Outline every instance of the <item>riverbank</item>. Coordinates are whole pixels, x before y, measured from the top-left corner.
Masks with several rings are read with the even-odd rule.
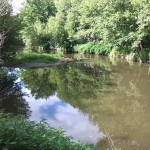
[[[3,64],[2,67],[8,67],[23,68],[33,68],[44,67],[48,67],[61,65],[65,64],[69,62],[72,62],[74,60],[67,60],[65,59],[60,61],[48,63],[30,63],[16,64]]]
[[[84,62],[91,61],[90,59],[84,58],[75,58],[68,56],[66,56],[58,54],[54,54],[40,53],[24,53],[20,54],[10,58],[9,60],[5,62],[0,65],[1,67],[5,67],[22,68],[32,68],[45,67],[49,67],[61,65],[72,62]]]
[[[116,58],[121,58],[131,61],[146,63],[149,63],[150,61],[150,48],[145,48],[141,51],[137,51],[131,48],[120,50],[114,49],[110,49],[112,48],[108,45],[104,45],[99,43],[95,43],[89,42],[90,43],[83,44],[79,44],[75,46],[74,47],[74,52],[79,53],[86,54],[86,53],[90,54],[94,54],[103,55]]]
[[[23,52],[25,53],[21,53],[9,58],[7,61],[8,64],[16,65],[17,64],[33,63],[50,63],[58,61],[63,60],[64,56],[63,58],[63,55],[59,54],[51,54],[43,53],[27,52]]]
[[[5,63],[1,64],[1,66],[6,67],[12,67],[27,68],[32,67],[30,68],[35,67],[47,67],[61,65],[66,63],[69,62],[73,61],[73,60],[68,58],[64,58],[63,55],[57,54],[38,53],[35,53],[32,52],[28,53],[22,53],[8,59]]]
[[[55,54],[39,53],[27,52],[29,53],[22,53],[10,58],[9,58],[7,62],[1,64],[2,67],[28,68],[29,68],[48,67],[62,65],[70,62],[79,61],[89,61],[89,58],[88,60],[85,58],[81,58],[65,57],[64,55],[56,53]],[[106,56],[117,59],[124,59],[128,61],[131,61],[145,63],[150,63],[150,58],[149,51],[144,51],[140,53],[121,53],[117,51],[114,50],[110,52],[108,50],[106,53],[106,49],[103,49],[103,51],[100,51],[101,47],[100,49],[99,47],[99,52],[95,53],[91,51],[85,51],[81,49],[82,50],[75,50],[75,53],[84,54],[90,54]]]

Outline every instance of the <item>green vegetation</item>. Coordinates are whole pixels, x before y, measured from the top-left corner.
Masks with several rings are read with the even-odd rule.
[[[0,60],[1,58],[6,59],[4,58],[11,56],[9,55],[14,55],[19,48],[18,47],[18,46],[22,46],[23,44],[19,31],[22,29],[21,20],[19,17],[19,15],[14,16],[13,14],[12,16],[12,7],[8,0],[1,0],[0,3]]]
[[[90,43],[82,44],[81,44],[74,46],[74,51],[77,52],[88,53],[92,53],[99,54],[108,55],[110,51],[110,47],[107,45],[103,45],[99,43],[95,43],[89,42]]]
[[[36,123],[23,118],[24,117],[18,116],[17,117],[10,115],[6,115],[0,114],[0,149],[15,150],[21,150],[19,149],[28,150],[77,150],[91,150],[95,149],[92,146],[84,145],[78,142],[74,142],[72,138],[70,137],[65,136],[63,131],[60,129],[55,130],[57,129],[52,128],[47,124],[44,121],[39,123]]]
[[[1,55],[6,53],[7,46],[12,46],[8,49],[12,51],[14,45],[20,45],[21,43],[20,38],[27,48],[31,49],[35,52],[48,52],[54,49],[57,49],[68,52],[80,52],[84,53],[109,54],[112,56],[119,56],[124,57],[128,55],[130,59],[131,58],[138,61],[150,61],[149,53],[150,53],[150,11],[150,1],[146,0],[105,0],[105,2],[102,0],[83,0],[76,1],[74,0],[30,0],[26,1],[23,8],[19,14],[15,16],[11,15],[12,11],[11,6],[8,2],[8,0],[2,0],[0,7],[5,9],[6,13],[0,13],[0,33],[2,38],[0,41]],[[5,7],[1,7],[4,5]]]
[[[57,61],[62,59],[63,58],[62,56],[58,54],[53,54],[41,53],[37,53],[29,52],[31,53],[27,52],[29,53],[22,53],[15,56],[16,57],[9,58],[9,63],[13,64],[17,64],[30,63],[48,63]]]
[[[128,0],[124,1],[120,0],[106,0],[105,2],[102,0],[93,0],[92,2],[89,0],[82,0],[78,1],[64,0],[59,1],[53,0],[50,1],[46,0],[43,1],[39,0],[40,1],[28,0],[24,8],[21,13],[21,17],[23,21],[24,26],[21,32],[24,40],[25,44],[33,49],[41,50],[45,50],[59,47],[68,51],[72,51],[85,53],[108,54],[117,56],[121,56],[132,55],[136,56],[135,60],[145,61],[149,61],[150,43],[149,45],[150,35],[150,19],[149,21],[150,13],[149,14],[150,6],[150,2],[146,0],[138,1],[140,0]],[[42,7],[44,11],[45,9],[44,14],[40,11]],[[50,6],[48,9],[48,2],[52,4]],[[40,3],[41,8],[37,7]],[[42,15],[45,19],[43,21]],[[48,16],[45,14],[49,14]]]

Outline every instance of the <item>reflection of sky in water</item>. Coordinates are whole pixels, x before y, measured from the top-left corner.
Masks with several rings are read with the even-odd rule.
[[[89,121],[89,117],[85,115],[77,109],[74,108],[70,105],[66,103],[61,101],[57,96],[58,95],[50,96],[47,100],[43,99],[35,100],[35,99],[30,93],[30,91],[24,88],[23,87],[23,92],[27,92],[29,95],[30,96],[25,96],[25,98],[28,102],[32,112],[30,119],[39,122],[43,119],[46,119],[49,124],[53,127],[57,128],[61,127],[62,128],[66,131],[66,134],[75,138],[75,139],[80,141],[84,143],[91,143],[96,144],[99,139],[102,139],[104,136],[102,132],[99,132],[99,128],[98,126],[93,124]]]

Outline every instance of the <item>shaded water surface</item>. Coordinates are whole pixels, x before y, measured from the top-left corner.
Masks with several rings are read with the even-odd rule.
[[[79,62],[69,63],[61,66],[46,68],[31,69],[7,68],[0,68],[0,110],[7,113],[21,114],[30,119],[39,122],[43,119],[47,119],[47,122],[52,126],[56,128],[62,127],[65,130],[67,135],[72,135],[75,139],[85,143],[90,143],[95,144],[98,150],[102,150],[111,149],[111,143],[117,148],[123,150],[149,150],[150,144],[150,65],[144,64],[129,63],[122,60],[115,60],[103,57],[90,55],[74,55],[75,59],[88,58],[91,60]]]

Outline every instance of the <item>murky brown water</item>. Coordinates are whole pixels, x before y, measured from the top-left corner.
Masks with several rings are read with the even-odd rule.
[[[69,57],[75,57],[76,59],[87,58],[91,60],[81,61],[83,62],[76,62],[56,67],[33,69],[1,68],[0,75],[0,110],[6,113],[9,112],[17,114],[21,114],[30,119],[38,122],[44,118],[50,123],[50,125],[57,128],[60,127],[65,130],[67,135],[70,135],[84,143],[92,143],[97,145],[97,149],[104,150],[111,149],[111,145],[122,150],[149,150],[150,144],[150,65],[146,64],[130,63],[123,60],[116,60],[98,56],[90,55],[72,55]]]

